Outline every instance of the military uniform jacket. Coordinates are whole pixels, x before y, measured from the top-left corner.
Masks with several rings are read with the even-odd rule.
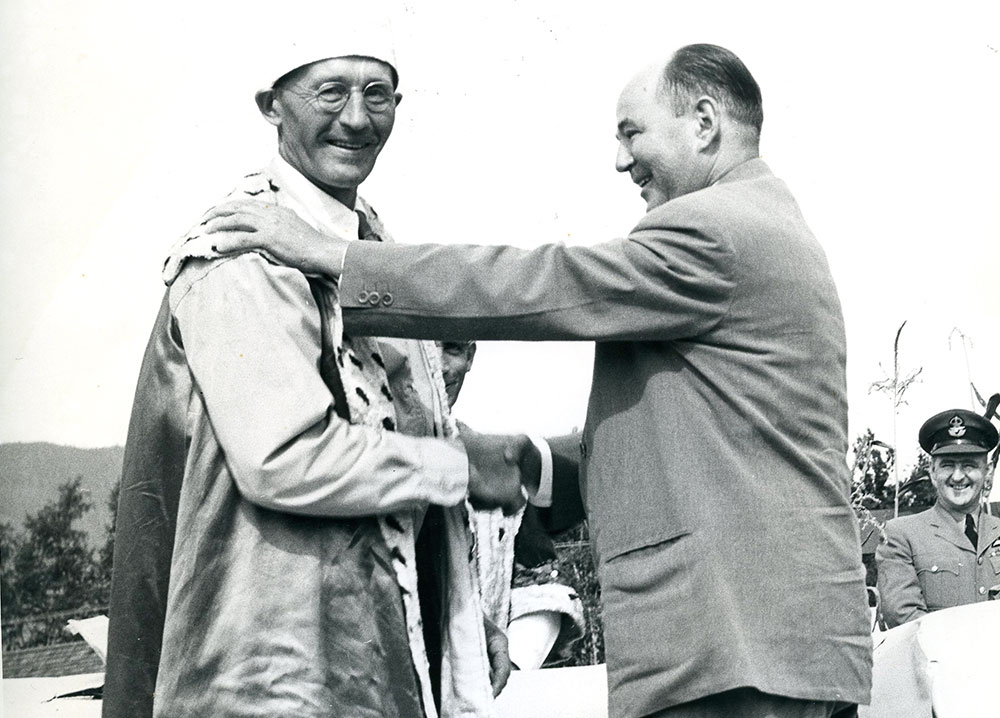
[[[345,327],[348,332],[420,337],[596,341],[593,380],[582,444],[581,486],[595,548],[602,591],[611,716],[636,716],[740,686],[803,699],[868,702],[871,646],[857,526],[848,499],[845,343],[840,303],[825,257],[789,191],[758,158],[737,166],[713,185],[648,211],[627,237],[589,246],[544,245],[532,250],[498,246],[422,245],[348,248],[341,283]]]
[[[987,600],[990,587],[1000,584],[1000,519],[985,513],[981,514],[978,529],[978,545],[975,550],[964,532],[964,527],[943,509],[936,505],[930,509],[915,515],[893,519],[885,524],[886,541],[877,548],[878,585],[882,600],[882,612],[889,628],[918,618],[931,611]]]

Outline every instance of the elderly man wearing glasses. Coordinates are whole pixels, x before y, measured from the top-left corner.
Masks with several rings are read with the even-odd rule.
[[[213,253],[203,220],[175,248],[164,267],[168,288],[142,367],[128,440],[118,518],[104,716],[369,716],[488,715],[509,671],[504,637],[482,621],[465,498],[477,506],[515,511],[523,501],[517,460],[528,438],[458,434],[450,416],[439,351],[434,342],[387,342],[343,334],[337,282],[304,274],[258,252],[222,259]],[[393,51],[355,28],[341,38],[327,28],[311,45],[300,23],[285,58],[255,97],[261,115],[278,130],[278,156],[266,169],[244,176],[228,199],[241,196],[298,217],[320,233],[386,242],[389,237],[374,211],[357,193],[392,131],[400,95]],[[418,583],[417,536],[429,505],[436,505],[436,569]],[[366,301],[388,305],[392,295],[371,292]],[[390,377],[406,376],[403,392]]]

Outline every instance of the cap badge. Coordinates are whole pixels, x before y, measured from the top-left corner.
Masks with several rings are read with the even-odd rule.
[[[966,432],[966,428],[963,419],[959,416],[955,415],[949,422],[950,426],[948,434],[953,437],[962,437]]]

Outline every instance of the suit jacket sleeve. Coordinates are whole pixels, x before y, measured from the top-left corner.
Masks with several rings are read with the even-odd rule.
[[[569,435],[546,439],[553,456],[553,474],[552,503],[550,507],[537,509],[537,515],[541,526],[549,533],[556,533],[570,528],[586,518],[581,485],[579,479],[580,451],[580,432]]]
[[[346,330],[361,334],[445,339],[460,338],[538,340],[653,340],[700,335],[715,326],[728,309],[734,289],[734,254],[728,241],[691,228],[672,227],[646,219],[627,237],[588,247],[547,244],[530,251],[507,246],[443,245],[401,245],[355,242],[347,250],[341,282],[341,300]]]
[[[928,611],[922,590],[918,581],[911,545],[905,533],[894,520],[886,523],[886,541],[876,548],[876,560],[878,572],[877,581],[882,603],[882,610],[887,626],[891,628],[925,615]]]

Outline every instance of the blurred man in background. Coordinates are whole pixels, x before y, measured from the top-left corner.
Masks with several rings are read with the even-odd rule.
[[[564,574],[553,541],[540,523],[536,508],[529,503],[520,514],[505,518],[497,512],[477,512],[476,517],[481,520],[480,546],[494,546],[497,555],[481,571],[480,578],[486,612],[507,629],[509,655],[514,667],[524,670],[541,668],[547,661],[566,661],[573,645],[583,634],[585,629],[581,599]],[[454,407],[467,375],[471,371],[477,348],[475,341],[438,341],[441,348],[443,373],[450,404]]]

